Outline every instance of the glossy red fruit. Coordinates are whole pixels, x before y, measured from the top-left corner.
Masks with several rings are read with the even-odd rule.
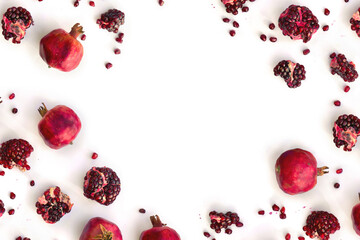
[[[85,226],[79,240],[91,240],[95,239],[100,240],[122,240],[122,235],[120,230],[116,224],[105,219],[100,217],[95,217],[91,219],[90,219]]]
[[[298,148],[296,149],[288,150],[280,155],[276,162],[275,169],[276,176],[279,186],[285,193],[293,195],[298,194],[309,191],[316,185],[317,181],[317,176],[320,176],[327,172],[328,167],[324,167],[318,168],[316,158],[309,152]]]
[[[356,204],[352,209],[352,211],[351,215],[352,219],[353,227],[356,233],[360,236],[360,203]],[[360,192],[359,194],[359,199],[360,197]]]
[[[78,22],[72,28],[69,33],[62,29],[57,29],[52,31],[41,39],[40,44],[40,56],[49,66],[60,70],[66,72],[73,70],[78,66],[82,58],[83,54],[83,45],[76,39],[79,35],[84,33],[82,28]]]
[[[150,229],[143,231],[140,236],[140,240],[180,240],[180,237],[178,233],[173,229],[167,226],[161,222],[160,218],[156,215],[150,217],[153,227]]]
[[[42,117],[38,125],[39,132],[41,136],[45,142],[50,148],[57,149],[61,148],[71,143],[75,139],[79,132],[81,128],[81,122],[79,118],[73,110],[66,106],[62,105],[58,105],[48,111],[44,103],[38,110]]]

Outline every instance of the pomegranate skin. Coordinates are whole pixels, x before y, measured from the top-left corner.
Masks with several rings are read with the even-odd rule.
[[[359,203],[353,207],[351,217],[352,219],[353,227],[356,233],[360,236],[360,203]]]
[[[156,215],[150,217],[153,227],[150,229],[143,231],[140,236],[140,240],[181,240],[181,239],[178,233],[173,229],[164,225],[160,220],[160,218]]]
[[[49,67],[53,67],[62,71],[67,72],[74,70],[80,63],[83,56],[83,47],[81,43],[76,39],[79,35],[83,33],[81,26],[77,22],[73,27],[70,33],[67,32],[62,29],[57,29],[52,31],[42,38],[40,42],[40,55],[43,60],[47,63]]]
[[[320,176],[327,172],[323,171],[328,167],[317,168],[317,162],[314,156],[309,152],[298,148],[296,149],[288,150],[280,155],[276,162],[275,167],[276,178],[280,188],[286,193],[292,195],[298,194],[306,192],[310,190],[316,185],[317,181],[317,176]]]
[[[102,240],[122,240],[122,235],[120,230],[116,224],[103,218],[99,217],[95,217],[91,219],[90,219],[85,226],[79,240],[91,240],[95,239]]]
[[[44,107],[39,107],[39,112],[43,117],[40,121],[38,125],[38,130],[46,145],[53,149],[59,149],[71,143],[75,139],[79,132],[81,128],[81,122],[79,118],[73,110],[66,106],[62,105],[56,106],[50,110],[47,110],[45,105],[43,103]]]

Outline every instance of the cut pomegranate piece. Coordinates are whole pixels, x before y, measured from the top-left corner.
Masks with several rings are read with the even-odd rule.
[[[0,200],[0,218],[4,213],[5,211],[4,204],[2,200]]]
[[[308,42],[312,37],[312,35],[316,33],[319,27],[318,20],[313,14],[310,9],[304,6],[295,5],[291,5],[282,12],[279,18],[279,26],[282,31],[283,35],[288,36],[294,40],[302,39],[304,43]]]
[[[358,8],[356,12],[355,12],[350,20],[351,28],[351,30],[355,31],[359,38],[360,36],[360,8]]]
[[[306,72],[304,66],[298,63],[295,63],[289,60],[281,60],[275,67],[273,71],[275,76],[279,76],[283,78],[287,84],[289,88],[296,88],[300,86],[301,85],[301,81],[305,79],[307,77],[305,76]]]
[[[306,224],[303,228],[303,229],[308,237],[312,238],[316,238],[320,240],[327,240],[330,238],[330,234],[332,234],[336,232],[336,231],[340,229],[340,225],[337,218],[332,214],[325,211],[314,211],[307,217]]]
[[[348,115],[345,114],[338,117],[334,124],[333,131],[334,143],[339,149],[342,145],[344,151],[351,151],[352,149],[355,145],[357,141],[357,138],[360,134],[360,119],[352,114]]]
[[[3,167],[11,169],[15,166],[19,168],[21,171],[30,170],[30,167],[27,162],[27,159],[33,151],[34,150],[32,146],[25,140],[21,139],[11,139],[1,144],[0,151],[0,165],[3,165]]]
[[[108,30],[110,32],[112,32],[117,33],[120,26],[121,25],[125,24],[124,23],[125,14],[119,10],[115,9],[111,9],[106,12],[102,14],[101,15],[100,19],[97,20],[97,24],[99,24],[100,28]]]
[[[61,192],[60,187],[56,186],[57,187],[52,187],[48,189],[44,192],[43,196],[39,197],[38,201],[36,203],[37,213],[41,215],[45,222],[53,224],[59,221],[63,216],[71,211],[73,205],[70,201],[69,196]]]
[[[358,76],[358,74],[355,68],[355,65],[352,61],[348,62],[344,54],[340,54],[336,55],[336,53],[332,53],[330,56],[332,59],[330,65],[332,75],[337,74],[341,77],[342,77],[345,82],[353,82]]]
[[[84,187],[83,185],[84,192],[84,196],[88,198],[96,201],[104,205],[109,205],[115,201],[117,196],[120,192],[121,188],[120,180],[117,175],[112,169],[105,167],[99,168],[101,167],[92,167],[86,174],[84,181]]]
[[[2,35],[3,33],[5,39],[8,40],[11,38],[13,43],[20,43],[21,41],[24,37],[26,33],[26,31],[32,24],[33,26],[33,20],[31,14],[25,8],[19,7],[12,7],[7,9],[3,16],[2,23],[2,30],[3,28]]]
[[[238,13],[238,9],[240,9],[244,12],[246,12],[248,11],[248,7],[245,7],[244,4],[248,1],[246,0],[221,0],[221,2],[225,5],[226,11],[226,12],[231,13],[234,15],[237,15]]]

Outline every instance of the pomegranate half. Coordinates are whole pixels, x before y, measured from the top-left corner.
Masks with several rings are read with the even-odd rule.
[[[103,218],[99,217],[94,217],[89,220],[85,226],[79,240],[96,240],[94,239],[101,240],[122,240],[122,235],[120,230],[116,224]]]

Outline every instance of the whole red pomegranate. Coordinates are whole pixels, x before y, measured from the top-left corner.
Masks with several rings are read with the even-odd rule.
[[[42,117],[38,125],[39,132],[41,136],[45,142],[50,148],[57,149],[61,148],[69,144],[75,139],[79,132],[81,128],[81,123],[79,118],[73,110],[66,106],[62,105],[58,105],[50,110],[47,109],[44,103],[38,110]]]
[[[284,192],[292,195],[301,193],[306,192],[310,190],[316,185],[317,181],[317,177],[329,172],[325,170],[329,167],[324,167],[318,168],[316,158],[309,152],[298,148],[296,149],[288,150],[280,155],[276,162],[275,169],[276,176],[279,186]]]
[[[100,217],[94,217],[89,220],[85,226],[79,240],[91,240],[95,239],[100,240],[122,240],[122,235],[120,230],[116,224],[105,219]]]
[[[68,72],[76,68],[79,64],[82,58],[83,54],[83,47],[81,43],[76,39],[80,34],[84,33],[82,28],[78,22],[71,29],[70,34],[62,29],[57,29],[52,31],[42,38],[40,42],[40,55],[43,60],[47,63],[49,67],[55,68],[65,72]]]
[[[149,217],[153,226],[151,229],[146,230],[142,232],[140,236],[140,240],[180,240],[180,237],[177,232],[173,229],[168,227],[164,224],[163,224],[160,219],[157,215]]]
[[[357,204],[353,207],[351,215],[353,224],[353,227],[356,233],[360,236],[360,203]],[[359,194],[359,200],[360,198],[360,192]]]

